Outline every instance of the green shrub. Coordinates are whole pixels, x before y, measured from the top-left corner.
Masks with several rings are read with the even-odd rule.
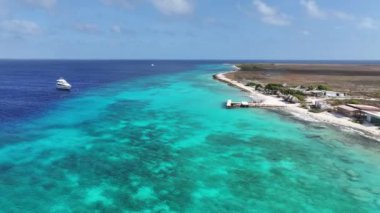
[[[261,84],[257,84],[255,88],[256,89],[260,88],[264,88]]]
[[[318,85],[317,88],[319,90],[331,90],[329,86],[325,85]]]
[[[255,83],[251,82],[247,83],[246,86],[256,87],[255,86],[257,85]]]
[[[289,95],[293,95],[293,96],[297,95],[301,96],[305,96],[303,92],[296,90],[289,89],[285,88],[284,88],[280,91],[284,94]]]
[[[265,87],[265,89],[276,91],[280,91],[284,88],[281,84],[277,84],[271,83],[269,85],[268,83]]]
[[[308,107],[306,103],[304,102],[302,102],[301,105],[301,107],[307,109]]]
[[[241,71],[250,71],[263,70],[262,66],[261,68],[259,64],[240,64],[236,66],[239,67]]]
[[[292,95],[300,100],[300,102],[304,102],[306,98],[304,95],[296,94]]]
[[[350,104],[360,104],[360,101],[353,99],[351,99],[347,102]]]

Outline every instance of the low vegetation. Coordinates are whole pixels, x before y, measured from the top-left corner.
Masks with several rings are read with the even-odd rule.
[[[277,94],[279,92],[283,95],[290,95],[297,98],[300,102],[301,104],[305,103],[307,97],[308,96],[304,94],[304,92],[299,90],[291,89],[285,85],[277,83],[269,83],[264,86],[262,84],[253,82],[250,82],[245,85],[255,88],[256,90],[262,88],[266,91],[273,94]],[[357,104],[370,105],[380,107],[380,102],[379,100],[357,99],[331,99],[326,101],[328,104],[333,106],[351,104]],[[313,86],[312,85],[306,86],[301,86],[301,88],[308,90],[312,90],[316,89],[321,90],[331,90],[330,86],[323,84],[319,84],[321,85]]]
[[[290,89],[286,87],[285,87],[281,84],[270,83],[265,86],[265,89],[276,92],[280,92],[284,95],[291,95],[297,98],[300,102],[304,102],[306,98],[306,96],[300,91]]]
[[[337,64],[333,65],[327,64],[295,64],[255,63],[249,64],[240,64],[241,71],[233,72],[228,74],[227,77],[236,81],[251,80],[258,80],[265,85],[269,83],[276,83],[278,84],[287,83],[292,86],[304,85],[308,91],[318,89],[343,92],[355,97],[376,98],[380,99],[380,89],[379,85],[380,79],[380,65],[341,65]]]
[[[266,85],[265,88],[265,89],[275,91],[282,91],[280,90],[284,89],[283,85],[279,84],[270,83]]]
[[[263,85],[252,82],[250,82],[245,85],[247,86],[254,87],[256,90],[260,88],[264,88]]]
[[[251,82],[250,82],[245,85],[247,86],[254,87],[258,84]]]
[[[236,66],[239,67],[241,71],[256,71],[261,70],[259,71],[266,70],[259,64],[240,64]]]
[[[317,90],[321,90],[328,91],[332,89],[327,85],[318,85],[317,88]]]
[[[263,85],[259,84],[258,83],[255,87],[256,90],[260,88],[264,88]]]
[[[283,89],[281,92],[286,95],[291,95],[297,98],[302,102],[304,102],[306,98],[306,96],[300,91],[288,89]]]
[[[301,106],[300,104],[301,108],[308,109],[308,106],[306,102],[301,102]]]

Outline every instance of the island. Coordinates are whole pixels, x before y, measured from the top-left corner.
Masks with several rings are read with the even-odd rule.
[[[339,127],[349,131],[355,131],[363,135],[372,138],[380,142],[380,65],[358,64],[297,64],[275,63],[256,63],[252,64],[237,64],[233,66],[233,70],[225,73],[214,74],[214,78],[233,86],[237,87],[243,91],[248,93],[249,101],[244,101],[235,106],[277,106],[277,109],[285,111],[292,114],[298,118],[310,121],[325,122]],[[228,100],[229,108],[231,107],[231,100]]]

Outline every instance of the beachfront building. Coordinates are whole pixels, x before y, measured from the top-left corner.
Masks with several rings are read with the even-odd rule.
[[[367,121],[374,124],[380,124],[380,108],[373,106],[368,105],[352,104],[348,104],[348,106],[356,109],[360,111],[363,116],[366,120]]]
[[[314,106],[316,109],[325,110],[331,109],[332,107],[324,101],[315,101],[314,104]]]
[[[380,124],[380,108],[373,106],[368,105],[352,104],[348,104],[346,105],[341,105],[337,107],[337,112],[343,115],[350,117],[354,117],[365,120],[371,123],[376,124]]]
[[[365,113],[366,119],[369,123],[371,123],[375,124],[380,125],[380,112],[378,111],[362,111]]]
[[[345,97],[345,93],[332,91],[325,91],[324,94],[326,97],[334,98],[335,97]]]
[[[344,105],[339,105],[341,106],[337,106],[337,112],[348,117],[355,117],[360,116],[360,110],[356,108],[350,106]]]
[[[341,92],[332,91],[316,90],[312,90],[310,91],[306,91],[305,94],[307,95],[311,95],[317,97],[322,97],[333,98],[346,97],[346,94]]]
[[[312,93],[310,94],[316,97],[323,97],[325,95],[324,91],[318,90],[313,90],[309,92]]]
[[[297,97],[290,95],[286,95],[288,96],[283,97],[283,100],[290,103],[300,103],[300,101]]]

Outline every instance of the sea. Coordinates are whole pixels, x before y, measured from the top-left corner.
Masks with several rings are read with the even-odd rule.
[[[380,144],[352,132],[323,124],[298,120],[291,115],[263,109],[244,109],[226,110],[223,105],[227,99],[244,100],[249,97],[237,89],[213,80],[212,74],[231,70],[231,65],[242,61],[120,60],[0,60],[0,212],[51,212],[60,213],[85,212],[301,212],[380,212]],[[74,86],[70,92],[56,90],[54,81],[62,76]],[[305,63],[298,61],[285,61],[291,63]]]

